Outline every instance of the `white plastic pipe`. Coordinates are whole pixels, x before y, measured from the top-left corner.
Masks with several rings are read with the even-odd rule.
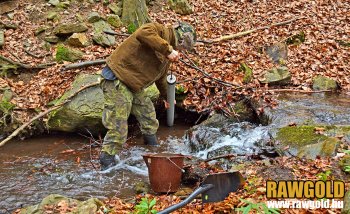
[[[169,103],[169,107],[167,110],[167,125],[170,127],[174,125],[174,121],[175,105],[175,93],[176,77],[173,75],[168,75],[167,78],[167,85],[168,83],[167,92],[167,102]]]

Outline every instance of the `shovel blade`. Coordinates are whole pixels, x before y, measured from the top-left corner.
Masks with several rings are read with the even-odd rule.
[[[225,173],[221,173],[211,174],[207,176],[203,182],[203,184],[213,184],[214,188],[210,189],[202,194],[202,199],[203,203],[216,202],[218,202],[224,200],[229,194],[229,193],[237,191],[239,188],[243,187],[244,183],[245,182],[243,177],[240,172],[229,172]]]

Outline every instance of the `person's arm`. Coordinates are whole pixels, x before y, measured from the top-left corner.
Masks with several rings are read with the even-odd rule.
[[[136,36],[136,39],[143,44],[147,45],[148,46],[154,50],[164,55],[165,56],[169,56],[172,52],[174,50],[173,48],[167,41],[160,37],[159,33],[155,24],[146,24],[141,27],[140,29],[135,32]]]
[[[162,77],[155,82],[156,85],[160,93],[160,98],[166,100],[167,98],[167,83],[166,76],[167,78],[166,72]]]

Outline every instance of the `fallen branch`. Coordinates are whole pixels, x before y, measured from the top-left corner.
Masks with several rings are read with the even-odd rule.
[[[23,130],[33,122],[38,119],[59,108],[70,101],[70,99],[82,91],[88,88],[95,86],[99,84],[99,82],[95,82],[95,83],[90,84],[82,87],[77,91],[73,93],[73,94],[66,98],[66,100],[62,103],[58,105],[46,110],[47,111],[42,112],[31,119],[18,128],[10,135],[7,138],[0,142],[0,147],[4,145],[14,137],[16,136]]]
[[[247,31],[241,32],[234,34],[233,34],[222,36],[218,38],[211,40],[205,41],[205,43],[213,43],[236,38],[247,35],[259,30],[264,30],[273,27],[278,26],[285,25],[300,19],[302,19],[305,17],[296,17],[298,18],[293,18],[293,19],[282,22],[272,24],[272,25],[265,26],[253,29]]]
[[[115,35],[128,37],[132,34],[120,33],[114,31],[110,31],[104,30],[103,32],[110,35]]]
[[[190,67],[200,72],[206,77],[215,81],[223,85],[231,87],[233,86],[236,87],[240,88],[243,86],[240,86],[240,85],[227,82],[224,81],[213,77],[210,74],[203,70],[198,67],[188,56],[188,55],[183,52],[181,53],[192,63],[190,64],[188,63],[182,59],[179,59],[181,62]]]
[[[12,60],[1,55],[0,54],[0,59],[9,63],[17,66],[21,68],[28,69],[40,69],[49,68],[47,67],[57,64],[55,63],[39,64],[40,65],[32,66],[27,64],[19,63],[21,62],[16,62]]]
[[[62,69],[61,70],[63,71],[73,69],[81,68],[90,66],[95,65],[105,64],[106,62],[106,60],[102,59],[98,60],[88,61],[83,62],[70,64],[64,65]]]
[[[311,91],[300,90],[294,89],[271,89],[267,91],[272,92],[290,92],[305,93],[309,94],[314,93],[319,93],[330,92],[333,90],[327,90]]]

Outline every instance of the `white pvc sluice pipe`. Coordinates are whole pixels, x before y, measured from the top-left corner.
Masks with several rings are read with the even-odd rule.
[[[167,110],[167,125],[171,127],[174,123],[175,103],[175,92],[176,78],[173,74],[167,76],[167,85],[168,83],[167,92],[167,102],[169,103],[169,107]]]

